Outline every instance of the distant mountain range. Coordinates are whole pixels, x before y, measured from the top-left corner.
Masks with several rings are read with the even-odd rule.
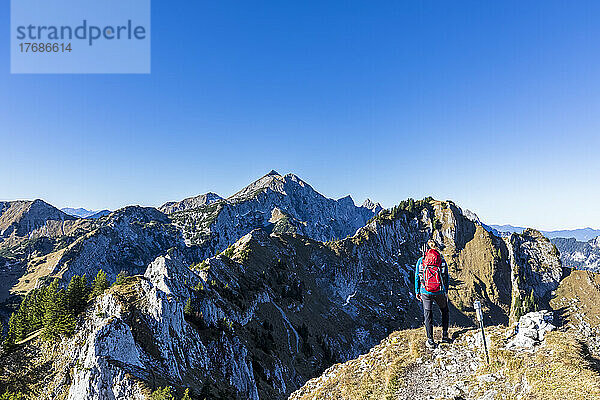
[[[97,219],[104,216],[110,214],[110,210],[103,210],[97,211],[89,210],[82,208],[71,208],[67,207],[60,210],[69,215],[81,218],[93,219]]]
[[[578,241],[585,242],[589,241],[600,235],[600,230],[587,227],[588,228],[582,228],[570,230],[541,231],[545,236],[551,239],[556,238],[574,238]],[[490,225],[490,227],[502,235],[506,236],[511,233],[522,233],[526,228],[517,226],[507,225]]]

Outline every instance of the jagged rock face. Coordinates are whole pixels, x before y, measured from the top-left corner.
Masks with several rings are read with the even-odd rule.
[[[587,344],[589,351],[597,357],[600,357],[600,320],[598,317],[600,314],[600,274],[587,271],[573,270],[566,278],[562,280],[550,304],[552,308],[561,312],[561,318],[564,322],[564,325],[573,329],[578,332],[580,339]]]
[[[521,234],[513,234],[505,240],[508,249],[511,266],[511,277],[513,285],[513,294],[520,296],[526,295],[533,291],[535,298],[547,302],[551,294],[555,290],[566,273],[562,266],[559,253],[554,245],[538,231],[531,229],[527,229]]]
[[[380,203],[375,203],[370,199],[366,199],[362,206],[363,207],[373,211],[374,214],[378,214],[379,212],[383,210],[383,208]]]
[[[600,236],[587,242],[580,242],[573,238],[568,239],[560,238],[552,239],[552,241],[558,248],[563,266],[574,269],[591,270],[589,271],[600,272]]]
[[[218,201],[223,200],[220,196],[214,193],[210,192],[209,193],[203,194],[193,197],[187,198],[181,201],[177,202],[168,202],[158,208],[158,210],[166,214],[170,214],[176,212],[189,210],[214,203]]]
[[[126,271],[131,274],[137,274],[143,272],[147,264],[156,257],[172,247],[183,249],[184,245],[181,235],[171,224],[166,216],[155,209],[136,206],[131,206],[117,211],[111,214],[106,220],[102,220],[98,229],[71,245],[63,255],[55,267],[53,273],[60,273],[62,269],[67,268],[62,277],[67,280],[76,275],[94,276],[97,271],[101,269],[105,271],[110,280],[114,280],[117,274],[122,271]]]
[[[192,389],[193,393],[228,398],[258,399],[245,346],[237,337],[220,332],[203,336],[184,320],[183,307],[190,290],[183,282],[190,284],[197,282],[199,278],[182,264],[181,258],[177,254],[158,258],[150,264],[144,276],[130,277],[121,285],[112,288],[105,294],[96,300],[87,312],[75,335],[61,344],[62,351],[54,363],[54,378],[41,398],[55,398],[61,396],[74,400],[89,399],[146,399],[152,389],[158,386],[178,384]]]
[[[155,209],[132,206],[117,211],[95,222],[94,229],[81,235],[66,247],[36,260],[14,288],[14,292],[26,292],[38,284],[39,279],[58,277],[67,282],[75,275],[85,275],[92,280],[100,269],[104,270],[110,280],[114,280],[119,272],[126,271],[131,275],[143,273],[148,263],[171,247],[184,248],[184,243],[181,235],[166,216]]]
[[[353,234],[375,215],[379,208],[376,204],[370,207],[357,207],[349,196],[336,200],[326,198],[317,192],[309,185],[293,174],[282,176],[273,171],[226,200],[219,201],[189,211],[176,213],[171,216],[177,226],[182,229],[187,244],[197,244],[205,247],[205,256],[209,256],[224,249],[255,228],[271,226],[271,219],[275,208],[287,216],[298,233],[316,240],[326,241],[336,238],[340,239]]]
[[[259,399],[246,347],[239,337],[219,332],[203,335],[184,320],[183,309],[190,292],[189,286],[194,286],[200,279],[183,264],[178,254],[158,258],[149,265],[144,276],[130,277],[121,285],[112,288],[105,294],[96,300],[85,316],[75,335],[61,344],[62,351],[54,363],[55,376],[41,398],[54,398],[66,395],[66,399],[147,399],[150,391],[157,386],[173,385],[189,387],[198,395],[223,398]]]
[[[77,219],[40,200],[33,201],[22,201],[0,202],[0,242],[10,236],[25,237],[32,235],[58,236],[64,234],[63,227],[65,221],[71,221]]]

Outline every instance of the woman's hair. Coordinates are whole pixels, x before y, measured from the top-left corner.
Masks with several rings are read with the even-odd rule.
[[[436,241],[432,239],[429,239],[427,243],[427,247],[430,249],[437,249],[438,247]]]

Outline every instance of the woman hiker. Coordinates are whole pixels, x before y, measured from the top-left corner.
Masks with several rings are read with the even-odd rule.
[[[427,339],[426,345],[430,349],[435,349],[437,345],[434,339],[433,332],[433,322],[432,307],[434,302],[439,306],[442,316],[442,343],[450,343],[448,335],[449,320],[448,297],[448,288],[449,278],[447,265],[440,253],[436,243],[432,238],[427,243],[427,250],[423,256],[417,262],[415,268],[415,292],[417,300],[422,301]]]

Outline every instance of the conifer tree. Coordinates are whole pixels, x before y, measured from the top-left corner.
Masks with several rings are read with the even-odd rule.
[[[185,304],[184,309],[184,315],[187,316],[192,316],[194,311],[192,305],[191,298],[188,298]]]
[[[175,400],[173,393],[172,388],[168,386],[167,386],[163,388],[157,388],[151,395],[151,400]]]
[[[43,316],[44,312],[42,304],[42,300],[45,296],[46,288],[41,288],[37,289],[34,289],[30,294],[32,300],[30,304],[30,307],[27,311],[27,316],[29,327],[32,332],[42,328],[43,324]]]
[[[117,276],[115,282],[112,284],[115,286],[124,284],[128,274],[126,271],[121,271]]]
[[[103,270],[100,270],[95,278],[92,286],[91,297],[92,298],[96,297],[103,293],[104,291],[110,287],[106,274]]]
[[[66,294],[68,306],[69,309],[73,314],[75,316],[82,312],[86,307],[90,289],[87,284],[87,280],[86,276],[79,276],[75,275],[71,280],[67,288]]]
[[[44,301],[44,305],[43,328],[42,337],[47,340],[51,340],[59,338],[60,336],[72,334],[75,326],[75,319],[73,313],[69,310],[67,297],[65,291],[58,287],[58,280],[55,279],[48,288]]]
[[[514,300],[514,312],[513,312],[515,320],[518,321],[523,314],[523,310],[522,303],[520,296],[516,296]]]
[[[191,400],[191,398],[189,392],[189,388],[186,388],[186,389],[183,396],[181,400]]]
[[[15,312],[10,316],[9,321],[9,326],[8,330],[7,335],[3,343],[4,347],[11,348],[17,341],[16,333],[17,331],[16,325],[17,313]]]

